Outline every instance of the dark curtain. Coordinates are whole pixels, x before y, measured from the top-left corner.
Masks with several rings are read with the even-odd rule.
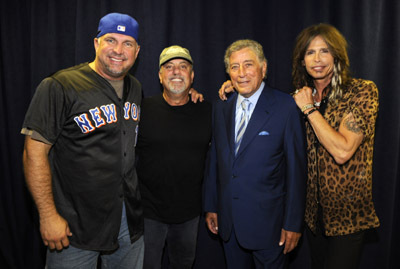
[[[399,226],[400,189],[399,185],[400,131],[400,54],[400,0],[266,0],[262,1],[182,0],[67,0],[63,1],[43,0],[15,0],[0,2],[0,113],[1,172],[0,199],[0,268],[44,268],[44,249],[38,229],[38,216],[24,181],[21,161],[24,137],[19,133],[24,116],[36,87],[43,78],[56,71],[94,58],[93,39],[96,33],[99,19],[108,12],[128,13],[138,20],[141,30],[139,41],[141,48],[139,58],[131,72],[142,82],[145,96],[156,94],[161,90],[158,79],[158,57],[164,47],[175,44],[188,48],[193,56],[195,67],[195,78],[194,87],[205,95],[206,99],[213,101],[217,98],[217,90],[227,77],[224,70],[223,57],[224,51],[229,44],[238,39],[247,38],[257,40],[263,45],[268,62],[268,85],[291,92],[291,54],[295,38],[301,29],[314,23],[325,22],[335,25],[348,39],[351,65],[354,76],[372,80],[376,83],[380,92],[380,109],[377,123],[374,162],[374,199],[381,227],[370,232],[362,259],[362,268],[399,268]],[[224,268],[223,252],[217,239],[211,237],[202,223],[200,227],[197,258],[195,268]],[[309,261],[306,241],[302,241],[300,246],[291,256],[291,268],[309,268]]]

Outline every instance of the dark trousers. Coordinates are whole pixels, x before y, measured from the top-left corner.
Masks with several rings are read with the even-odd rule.
[[[361,231],[353,234],[337,236],[325,236],[321,228],[318,225],[317,233],[313,234],[307,226],[306,230],[307,240],[309,244],[312,264],[312,269],[355,269],[359,268],[360,260],[363,246],[363,242],[365,231]]]
[[[224,250],[226,259],[227,269],[249,269],[253,268],[262,269],[280,269],[285,268],[286,258],[283,252],[283,247],[278,247],[278,244],[276,248],[266,250],[264,249],[258,250],[254,250],[246,249],[241,246],[237,240],[234,228],[232,228],[232,232],[229,240],[223,243]]]
[[[145,244],[144,263],[144,269],[157,269],[161,268],[164,248],[167,243],[168,257],[170,265],[169,268],[178,269],[189,269],[192,267],[195,257],[199,217],[197,217],[186,222],[177,224],[169,224],[145,218],[144,221],[144,240]]]

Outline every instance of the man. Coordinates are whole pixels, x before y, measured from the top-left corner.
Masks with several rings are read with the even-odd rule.
[[[223,243],[228,268],[251,268],[253,262],[257,268],[283,268],[285,261],[285,254],[291,251],[297,244],[301,234],[304,212],[306,173],[306,157],[305,140],[302,120],[294,102],[290,96],[274,89],[267,87],[263,81],[267,70],[267,64],[261,44],[251,40],[239,40],[229,46],[225,54],[226,69],[237,92],[225,102],[220,101],[216,104],[213,114],[213,132],[208,173],[205,180],[205,194],[204,203],[207,225],[210,231],[221,236]]]
[[[201,189],[204,171],[205,160],[211,137],[211,105],[205,102],[195,104],[189,100],[189,91],[194,79],[193,61],[189,51],[179,46],[171,46],[163,50],[160,56],[159,67],[159,78],[163,88],[162,94],[144,99],[141,108],[141,118],[137,149],[138,161],[137,168],[144,212],[145,239],[145,246],[144,269],[161,268],[163,250],[166,243],[171,268],[192,268],[195,256],[199,216],[201,212]]]
[[[137,42],[139,26],[135,19],[127,15],[112,13],[103,17],[99,23],[98,34],[94,41],[96,56],[94,62],[81,64],[61,71],[43,80],[37,89],[24,121],[22,133],[26,135],[23,158],[26,181],[39,211],[41,235],[44,243],[48,248],[46,264],[48,268],[96,268],[98,257],[101,257],[103,266],[109,268],[138,268],[142,267],[144,254],[142,210],[139,199],[137,176],[134,165],[135,157],[135,140],[139,118],[139,107],[142,95],[140,82],[127,73],[135,62],[140,49]]]

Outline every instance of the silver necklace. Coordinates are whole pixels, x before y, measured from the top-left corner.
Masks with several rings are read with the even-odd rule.
[[[318,107],[320,106],[321,102],[322,101],[318,102],[317,103],[314,99],[314,105]],[[313,90],[312,96],[314,97],[315,96],[317,92],[315,88]]]

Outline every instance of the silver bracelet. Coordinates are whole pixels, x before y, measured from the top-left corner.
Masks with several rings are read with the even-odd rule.
[[[310,103],[305,105],[301,108],[301,111],[302,113],[306,110],[314,107],[314,104]]]

